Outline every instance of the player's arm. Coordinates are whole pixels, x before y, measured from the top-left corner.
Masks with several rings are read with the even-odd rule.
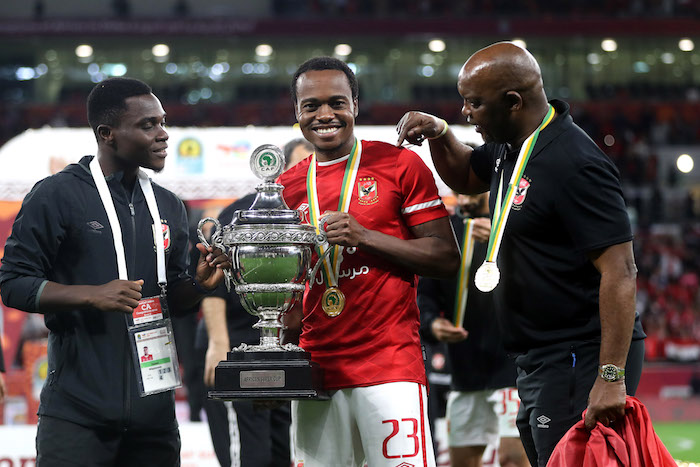
[[[631,241],[609,247],[590,255],[592,262],[601,275],[599,295],[599,308],[601,327],[601,343],[599,364],[613,364],[624,369],[633,332],[635,316],[636,270]],[[624,379],[613,382],[607,382],[597,377],[589,397],[588,410],[585,420],[586,425],[590,430],[598,420],[606,425],[624,416],[626,389]]]
[[[448,217],[443,217],[414,226],[410,229],[415,238],[406,240],[365,228],[352,216],[347,213],[333,212],[328,212],[326,230],[329,243],[350,246],[358,247],[365,251],[384,258],[419,275],[429,277],[449,277],[455,274],[459,266],[460,255],[453,231]]]
[[[477,177],[471,166],[470,161],[473,150],[470,146],[459,141],[444,120],[426,113],[414,111],[410,111],[403,116],[397,126],[398,138],[397,147],[405,141],[420,146],[424,140],[428,139],[432,159],[437,172],[445,183],[457,193],[470,194],[481,193],[488,190],[488,184]]]
[[[41,313],[51,313],[86,308],[92,308],[102,311],[111,312],[132,313],[142,296],[142,290],[143,280],[131,281],[117,279],[102,285],[66,285],[47,281],[40,293],[37,311]]]
[[[220,297],[210,296],[203,299],[201,304],[201,308],[208,335],[208,345],[205,360],[204,383],[208,386],[214,386],[214,381],[215,369],[219,362],[226,359],[227,353],[230,349],[230,344],[226,316],[226,300]]]
[[[114,280],[102,285],[67,285],[48,280],[49,271],[53,268],[63,241],[71,235],[74,212],[70,209],[75,204],[70,191],[60,188],[60,180],[52,178],[38,183],[26,197],[15,220],[12,232],[5,245],[3,263],[0,269],[0,291],[3,301],[7,306],[28,312],[41,313],[53,313],[79,309],[94,309],[110,312],[131,313],[141,297],[142,281]]]

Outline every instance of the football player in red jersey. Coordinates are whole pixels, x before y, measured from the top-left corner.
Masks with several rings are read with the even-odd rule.
[[[419,314],[416,302],[417,274],[444,277],[456,273],[460,255],[431,171],[414,152],[385,143],[358,140],[353,133],[358,110],[358,84],[353,72],[343,61],[328,57],[317,57],[302,64],[293,77],[292,92],[296,115],[305,138],[314,146],[315,153],[279,177],[289,207],[302,210],[311,222],[326,231],[333,253],[305,297],[302,316],[297,312],[299,343],[324,370],[324,385],[331,395],[330,401],[294,401],[292,407],[295,448],[295,465],[315,466],[368,464],[374,466],[435,465],[427,413],[425,372],[419,337]]]

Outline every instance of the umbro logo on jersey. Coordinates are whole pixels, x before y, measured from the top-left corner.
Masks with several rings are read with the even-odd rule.
[[[415,467],[414,464],[413,464],[406,462],[402,462],[402,463],[396,466],[397,467]]]
[[[539,422],[537,426],[539,428],[550,428],[548,424],[551,420],[550,418],[545,415],[541,415],[535,419]]]
[[[95,220],[91,221],[86,224],[94,230],[99,230],[104,228],[104,226],[102,224]]]

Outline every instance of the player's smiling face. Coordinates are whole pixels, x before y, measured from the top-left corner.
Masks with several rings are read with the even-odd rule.
[[[339,70],[310,70],[300,75],[296,83],[297,89],[296,116],[304,136],[314,147],[319,160],[332,160],[349,154],[354,144],[354,123],[358,112],[357,99],[353,99],[351,88],[345,73]]]

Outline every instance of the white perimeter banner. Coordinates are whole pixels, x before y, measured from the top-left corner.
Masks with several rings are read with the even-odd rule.
[[[35,467],[36,446],[35,448],[36,425],[0,425],[0,467]],[[181,422],[179,428],[181,440],[181,467],[219,467],[213,448],[208,426],[206,422]],[[81,462],[79,451],[76,455],[76,462]]]
[[[249,164],[249,156],[255,148],[263,144],[274,144],[282,147],[290,140],[303,137],[298,127],[251,127],[206,128],[192,127],[169,127],[168,156],[163,172],[151,175],[154,181],[172,191],[184,200],[207,199],[234,199],[249,193],[260,182],[252,174]],[[77,162],[83,155],[95,155],[98,145],[90,128],[48,128],[30,129],[12,139],[0,148],[0,201],[20,201],[37,181],[59,171],[69,163]],[[397,142],[397,134],[394,126],[356,126],[355,133],[359,139],[384,141],[393,144]],[[460,140],[472,143],[480,143],[481,137],[470,126],[450,126]],[[427,141],[421,146],[411,146],[434,172]],[[449,194],[449,190],[436,175],[441,195]]]

